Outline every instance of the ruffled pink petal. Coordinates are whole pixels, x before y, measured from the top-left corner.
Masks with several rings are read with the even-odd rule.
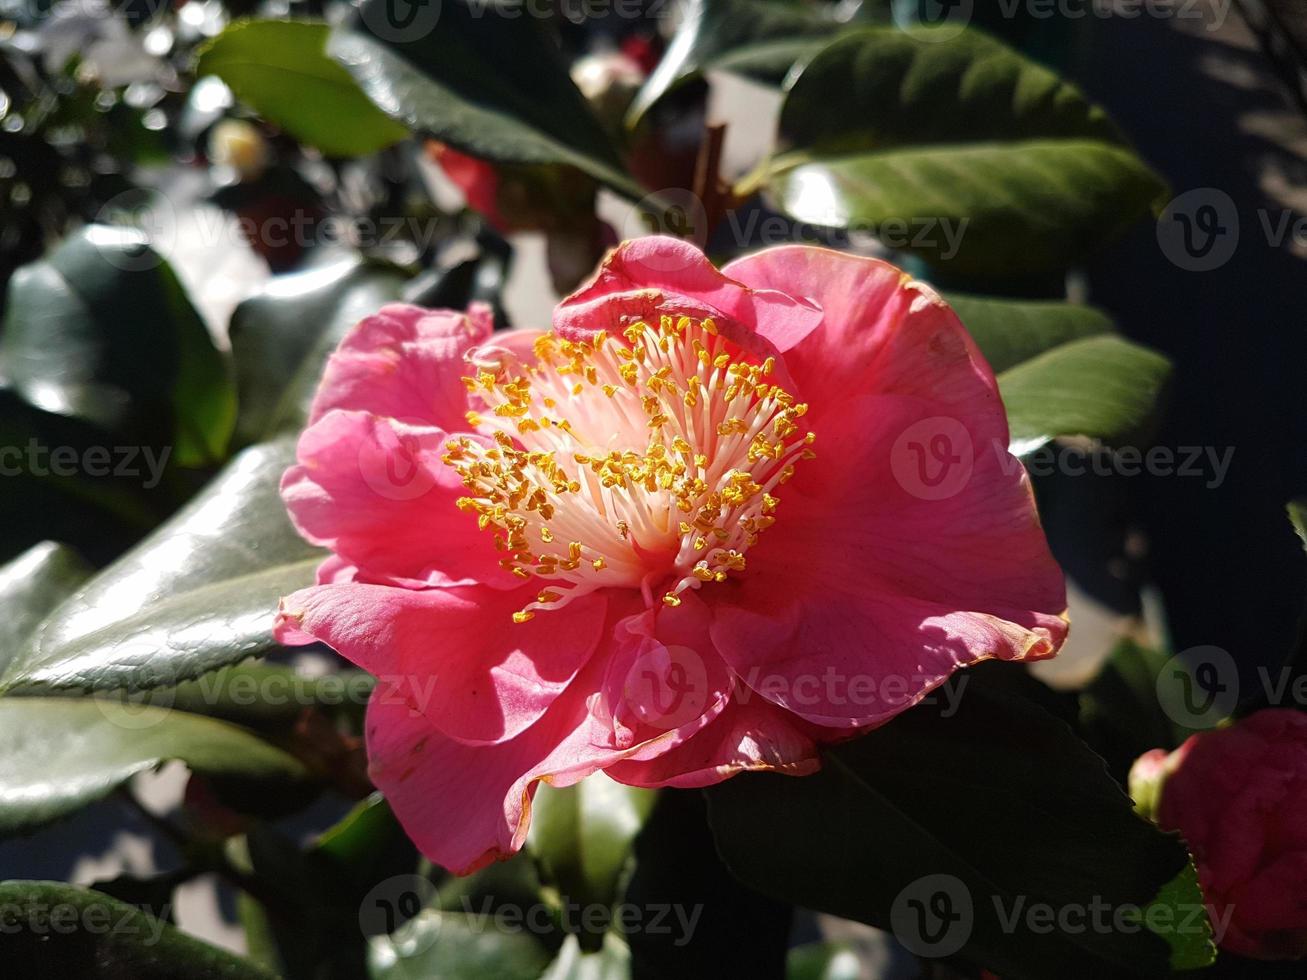
[[[489,307],[477,303],[466,313],[449,310],[428,310],[407,304],[390,304],[359,322],[345,337],[328,361],[311,409],[310,422],[315,422],[333,409],[358,410],[415,424],[429,425],[453,432],[468,429],[464,416],[468,410],[467,392],[460,378],[468,373],[463,361],[465,351],[488,340],[493,325]]]
[[[621,243],[606,256],[592,279],[560,303],[554,314],[553,325],[560,334],[571,339],[585,339],[602,330],[615,334],[635,320],[656,321],[662,315],[714,318],[721,333],[744,350],[763,356],[791,349],[817,327],[822,314],[814,305],[781,289],[752,289],[720,273],[695,246],[672,237],[652,236]]]
[[[534,587],[506,593],[483,588],[409,589],[369,584],[349,583],[308,588],[281,600],[274,635],[287,645],[319,640],[378,678],[378,698],[403,701],[417,708],[442,733],[459,741],[489,743],[512,740],[541,717],[593,653],[603,633],[608,602],[602,591],[576,600],[563,613],[538,616],[524,624],[513,623],[510,614],[535,598]]]
[[[782,289],[817,304],[824,313],[821,326],[785,355],[785,364],[800,389],[794,393],[810,404],[810,424],[829,411],[841,412],[847,399],[870,393],[913,395],[932,402],[936,414],[962,419],[982,442],[997,438],[1006,448],[1007,428],[992,372],[953,311],[928,287],[887,262],[806,246],[780,246],[733,261],[722,272],[757,289]]]
[[[397,699],[377,698],[369,703],[366,733],[371,775],[411,839],[428,858],[458,874],[469,874],[493,860],[509,856],[520,848],[528,831],[532,798],[540,781],[565,787],[622,757],[623,752],[598,745],[598,726],[586,708],[584,694],[588,685],[579,680],[558,698],[541,719],[514,739],[494,745],[469,746],[443,736],[427,717]]]
[[[295,526],[308,541],[331,549],[342,562],[356,566],[365,578],[398,584],[448,586],[483,583],[499,588],[516,588],[521,582],[499,567],[490,536],[478,529],[475,517],[459,511],[455,501],[466,492],[456,472],[441,460],[449,436],[439,428],[413,426],[361,412],[332,410],[301,434],[297,450],[298,464],[288,469],[281,482],[281,494]]]
[[[743,771],[769,770],[794,775],[807,775],[820,768],[820,760],[814,741],[795,724],[792,716],[755,695],[747,701],[733,701],[705,728],[683,743],[647,761],[623,760],[608,767],[605,772],[615,780],[634,786],[694,788],[714,784]]]
[[[679,607],[651,609],[625,617],[617,623],[599,692],[591,701],[591,713],[604,725],[606,744],[623,749],[635,748],[630,758],[653,758],[694,737],[726,707],[736,682],[709,637],[710,611],[696,595],[689,593]]]
[[[1052,656],[1066,634],[1064,581],[1042,533],[1024,469],[1007,455],[986,451],[968,457],[964,480],[939,485],[949,492],[940,497],[895,463],[904,430],[935,410],[933,402],[892,395],[864,397],[845,404],[842,424],[819,429],[818,458],[800,463],[797,478],[780,489],[777,521],[748,552],[748,571],[735,583],[722,583],[711,634],[717,647],[743,681],[766,698],[819,725],[850,728],[879,724],[917,702],[958,668],[987,658],[1016,659]],[[974,408],[977,414],[995,411],[987,397]]]

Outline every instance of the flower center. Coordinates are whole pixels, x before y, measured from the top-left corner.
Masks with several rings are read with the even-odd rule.
[[[793,476],[796,459],[811,458],[814,435],[796,424],[808,408],[769,379],[775,360],[752,363],[719,335],[713,322],[663,316],[657,327],[638,321],[623,332],[627,345],[600,332],[592,341],[575,342],[546,333],[535,342],[535,364],[525,364],[504,350],[492,358],[486,348],[470,356],[479,374],[463,381],[485,403],[485,412],[468,412],[468,420],[494,441],[463,437],[449,441],[444,460],[456,469],[469,493],[457,505],[478,515],[480,527],[492,530],[502,566],[523,579],[538,576],[552,584],[513,618],[519,623],[605,585],[640,588],[651,606],[658,590],[665,605],[679,605],[681,592],[745,569],[745,552],[773,522],[778,502],[772,491]]]

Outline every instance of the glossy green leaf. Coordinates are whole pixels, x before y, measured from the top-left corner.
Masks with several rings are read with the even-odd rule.
[[[802,150],[811,155],[847,154],[926,144],[1059,139],[1121,143],[1121,133],[1101,108],[1089,102],[1075,86],[984,33],[970,30],[955,34],[952,27],[906,31],[887,27],[861,29],[836,39],[808,61],[786,96],[779,122],[781,152]]]
[[[779,81],[794,62],[820,49],[822,42],[842,26],[821,16],[811,6],[782,0],[689,0],[682,8],[677,31],[667,51],[628,109],[627,125],[633,127],[660,98],[709,69],[717,66]]]
[[[1002,372],[998,377],[1000,391],[1008,413],[1012,451],[1021,456],[1060,436],[1081,436],[1118,444],[1140,434],[1148,423],[1172,368],[1165,356],[1116,336],[1095,336],[1064,344]]]
[[[855,948],[849,944],[834,942],[818,942],[794,947],[790,950],[787,961],[786,980],[861,980],[862,975],[861,962]]]
[[[1074,140],[1034,140],[1014,143],[982,143],[906,147],[803,164],[772,176],[765,192],[778,209],[799,220],[816,225],[851,228],[902,240],[903,248],[958,276],[1010,278],[1022,274],[1062,269],[1107,243],[1147,213],[1165,192],[1164,184],[1129,151],[1106,143]]]
[[[567,937],[557,956],[539,980],[628,980],[632,977],[631,952],[625,941],[610,931],[604,935],[601,949],[593,952],[585,952],[575,934]]]
[[[1030,701],[985,684],[985,672],[970,671],[950,684],[955,697],[916,707],[882,728],[827,751],[821,773],[799,779],[773,774],[742,775],[707,790],[717,847],[730,868],[746,883],[780,899],[896,931],[903,940],[950,944],[934,956],[957,952],[1007,978],[1157,977],[1166,974],[1168,944],[1144,929],[1044,929],[1035,907],[1090,916],[1096,904],[1131,913],[1147,905],[1188,860],[1182,843],[1140,819],[1101,761],[1065,725]],[[914,900],[936,918],[913,915]],[[939,913],[941,890],[949,899]]]
[[[4,675],[6,666],[55,606],[70,594],[91,574],[91,570],[74,551],[56,543],[47,541],[34,546],[0,568],[0,676]]]
[[[1287,513],[1295,531],[1303,543],[1307,548],[1307,498],[1300,498],[1290,502],[1287,506]]]
[[[549,951],[528,931],[511,931],[499,928],[493,919],[427,909],[400,929],[394,936],[374,939],[369,950],[369,975],[375,980],[465,980],[470,977],[492,977],[496,980],[538,980],[550,961]]]
[[[1179,874],[1161,888],[1156,898],[1145,910],[1143,921],[1171,947],[1170,966],[1174,972],[1203,969],[1215,962],[1217,951],[1196,868],[1191,859]]]
[[[157,700],[179,710],[202,714],[255,728],[261,731],[286,729],[301,717],[306,708],[313,707],[330,714],[335,712],[361,717],[375,684],[375,678],[361,670],[345,669],[314,675],[302,674],[290,666],[253,661],[219,669],[159,692]]]
[[[657,795],[653,791],[622,785],[606,778],[594,778],[565,788],[541,787],[533,804],[532,823],[528,846],[543,866],[547,876],[571,899],[582,904],[598,903],[609,904],[615,899],[620,876],[631,854],[632,843],[652,808]]]
[[[0,923],[6,970],[14,970],[13,976],[110,980],[129,977],[138,980],[273,980],[272,976],[246,960],[202,942],[110,896],[56,881],[0,881]]]
[[[302,427],[326,358],[347,330],[359,320],[400,297],[406,279],[401,270],[388,264],[364,261],[349,255],[320,267],[272,279],[258,293],[242,302],[233,313],[230,332],[240,405],[237,429],[238,442],[249,443]]]
[[[135,775],[169,760],[180,760],[198,772],[283,780],[306,776],[305,770],[293,757],[235,726],[155,705],[133,705],[95,698],[11,698],[0,699],[0,732],[7,750],[0,757],[0,834],[11,834],[54,820],[99,799]]]
[[[406,25],[398,24],[396,8],[386,0],[365,0],[356,24],[333,33],[327,52],[349,71],[372,101],[394,119],[478,157],[503,162],[572,164],[622,193],[639,198],[643,192],[627,174],[603,127],[573,83],[544,19],[524,14],[520,5],[497,0],[447,0],[418,9]]]
[[[305,21],[244,20],[235,22],[202,47],[195,76],[217,75],[240,100],[305,144],[315,147],[328,156],[358,156],[372,153],[407,137],[408,130],[382,112],[362,93],[354,79],[325,53],[330,27],[324,23]]]
[[[179,513],[57,607],[38,636],[19,653],[0,680],[0,688],[102,690],[168,687],[275,648],[271,630],[279,597],[310,584],[322,553],[304,543],[291,526],[276,490],[281,476],[293,457],[293,441],[288,439],[247,449]]]
[[[1093,307],[1057,301],[1015,300],[959,293],[947,293],[943,296],[956,312],[995,372],[1001,372],[1045,351],[1070,341],[1114,331],[1112,320],[1103,312]]]
[[[4,331],[0,336],[0,375],[29,402],[49,412],[82,418],[121,438],[171,447],[173,460],[183,465],[199,465],[223,459],[235,418],[235,395],[226,360],[217,349],[173,272],[136,231],[93,224],[72,235],[44,260],[21,268],[10,281]]]

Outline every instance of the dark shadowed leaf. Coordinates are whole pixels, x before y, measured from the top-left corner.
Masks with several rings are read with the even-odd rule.
[[[180,980],[273,980],[273,976],[244,959],[199,941],[125,903],[96,891],[85,890],[60,882],[34,881],[7,881],[0,884],[0,949],[3,953],[6,974],[16,977],[63,977],[81,980]]]
[[[633,101],[627,116],[627,126],[634,127],[651,106],[666,94],[711,68],[727,68],[748,75],[779,82],[795,62],[816,52],[841,25],[819,14],[814,7],[785,0],[690,0],[681,7],[681,20],[668,50]]]
[[[800,779],[768,774],[739,776],[707,790],[716,843],[727,863],[746,883],[786,900],[896,931],[901,939],[939,943],[949,939],[956,950],[1007,978],[1158,977],[1166,972],[1168,944],[1140,927],[1045,931],[1023,911],[1046,904],[1054,910],[1074,908],[1089,916],[1094,903],[1138,914],[1184,866],[1188,856],[1182,844],[1141,819],[1102,763],[1064,724],[1031,702],[977,682],[965,686],[952,714],[947,699],[910,710],[882,728],[826,752],[823,771]],[[937,919],[914,918],[914,900]]]
[[[366,0],[355,25],[335,31],[327,51],[350,72],[373,102],[394,119],[478,157],[503,162],[572,164],[619,191],[638,198],[642,193],[627,174],[604,129],[572,82],[547,22],[501,0],[448,0],[421,8],[405,26],[396,23],[395,7],[386,0]]]
[[[788,92],[779,121],[781,152],[802,150],[814,155],[843,154],[909,145],[1035,139],[1067,139],[1121,142],[1120,132],[1101,108],[1089,102],[1077,87],[984,33],[967,30],[953,37],[951,28],[904,31],[888,27],[863,29],[837,38],[808,61]]]
[[[173,272],[136,231],[93,224],[70,236],[45,259],[21,268],[10,282],[4,332],[0,336],[0,371],[11,387],[34,405],[48,412],[81,418],[122,439],[172,447],[172,457],[181,465],[199,465],[223,459],[235,418],[235,395],[226,360],[217,349]]]
[[[399,299],[407,277],[396,266],[346,256],[317,268],[271,279],[260,292],[242,302],[233,313],[230,331],[240,404],[236,439],[242,443],[256,442],[278,433],[302,427],[327,355],[350,327],[385,304]]]

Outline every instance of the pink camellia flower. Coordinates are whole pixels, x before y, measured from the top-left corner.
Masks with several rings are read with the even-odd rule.
[[[286,644],[323,641],[380,679],[365,726],[373,778],[420,849],[442,866],[465,873],[522,846],[536,784],[568,785],[599,769],[628,785],[702,787],[748,769],[807,774],[819,768],[818,746],[882,724],[921,699],[959,668],[988,658],[1031,659],[1054,655],[1066,635],[1064,581],[1046,546],[1024,470],[1006,452],[1008,429],[993,375],[948,305],[891,264],[810,247],[781,246],[716,269],[690,244],[654,236],[621,244],[555,313],[552,332],[517,330],[492,336],[488,315],[390,306],[359,324],[331,357],[282,493],[300,533],[332,551],[314,586],[282,600],[276,634]]]
[[[1181,832],[1194,856],[1202,889],[1217,925],[1228,923],[1217,939],[1222,947],[1244,956],[1266,959],[1307,957],[1307,898],[1302,887],[1307,879],[1307,715],[1288,708],[1260,710],[1231,726],[1193,735],[1174,753],[1154,749],[1137,760],[1130,774],[1131,792],[1163,829]]]

